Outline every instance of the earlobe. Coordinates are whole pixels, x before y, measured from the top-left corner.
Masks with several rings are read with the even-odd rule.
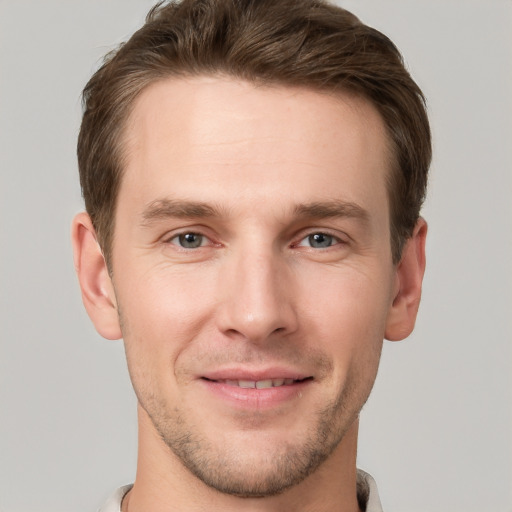
[[[72,241],[75,267],[81,288],[83,302],[88,314],[100,335],[108,339],[118,339],[122,337],[120,326],[114,289],[103,254],[97,240],[94,228],[88,214],[83,212],[76,215],[72,223]]]
[[[402,258],[396,269],[396,286],[395,295],[388,316],[385,334],[385,338],[391,341],[399,341],[410,335],[414,327],[421,297],[422,283],[426,264],[425,245],[427,230],[427,223],[423,218],[419,218],[412,235],[407,241],[402,252]]]

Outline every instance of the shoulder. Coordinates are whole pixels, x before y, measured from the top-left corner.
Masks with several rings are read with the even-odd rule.
[[[121,503],[124,497],[127,493],[132,487],[131,483],[130,485],[126,485],[117,489],[109,498],[101,508],[100,508],[98,512],[121,512]]]
[[[358,500],[360,508],[366,512],[383,512],[376,483],[372,476],[364,471],[358,469],[357,474],[357,490]]]

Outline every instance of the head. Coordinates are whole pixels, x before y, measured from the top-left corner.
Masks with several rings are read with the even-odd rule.
[[[167,77],[227,76],[260,84],[295,86],[334,93],[345,91],[366,98],[377,108],[384,122],[389,140],[392,163],[386,180],[390,202],[390,242],[394,262],[398,263],[404,243],[410,236],[418,218],[425,195],[431,152],[430,131],[422,93],[405,68],[399,50],[385,35],[363,24],[350,12],[322,1],[312,0],[244,0],[186,0],[179,3],[159,4],[149,12],[145,25],[117,50],[108,55],[104,64],[95,74],[84,89],[84,114],[78,142],[78,156],[81,186],[86,206],[109,267],[115,227],[114,222],[118,190],[122,180],[124,164],[123,136],[126,123],[136,99],[150,84]]]
[[[367,27],[348,12],[319,1],[187,0],[154,8],[143,27],[104,64],[85,88],[85,110],[78,148],[81,179],[88,215],[79,216],[74,225],[75,259],[86,307],[99,332],[107,338],[124,338],[129,369],[140,406],[141,443],[152,452],[152,465],[162,453],[213,489],[235,496],[258,497],[279,494],[354,457],[353,445],[358,414],[368,396],[376,376],[383,338],[399,340],[412,331],[419,301],[424,265],[425,224],[419,217],[430,156],[430,136],[421,93],[404,69],[398,50],[385,36]]]

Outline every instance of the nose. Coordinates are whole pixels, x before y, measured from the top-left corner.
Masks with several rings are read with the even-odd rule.
[[[247,250],[232,255],[224,264],[219,277],[220,281],[218,290],[222,290],[222,300],[216,312],[218,327],[226,335],[232,338],[244,339],[252,343],[261,344],[277,336],[283,337],[296,331],[298,324],[296,301],[293,284],[292,271],[280,255],[274,253],[271,249],[255,251]]]

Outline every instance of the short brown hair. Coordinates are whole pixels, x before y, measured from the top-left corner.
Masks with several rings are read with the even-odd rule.
[[[391,246],[394,263],[400,260],[403,244],[411,235],[425,196],[428,170],[431,159],[431,135],[422,92],[406,70],[400,53],[394,44],[382,33],[363,24],[350,12],[321,0],[185,0],[159,3],[150,11],[143,26],[129,40],[107,56],[103,65],[92,77],[83,91],[84,114],[78,141],[78,159],[82,192],[107,263],[111,256],[117,195],[123,168],[122,132],[135,99],[148,85],[162,78],[222,74],[253,82],[304,87],[321,91],[350,91],[369,99],[379,111],[385,123],[391,143],[394,167],[388,178],[388,193],[390,201]]]

